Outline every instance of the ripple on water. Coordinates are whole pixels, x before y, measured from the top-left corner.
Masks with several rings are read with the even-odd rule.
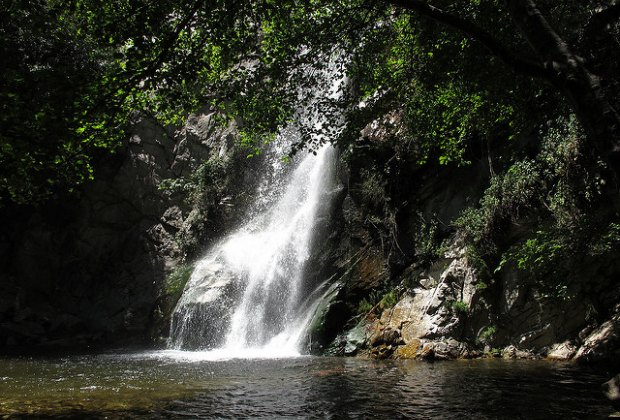
[[[130,417],[236,417],[403,418],[469,418],[486,419],[509,418],[603,418],[612,412],[599,390],[608,373],[564,364],[544,362],[487,360],[429,363],[410,361],[373,361],[344,358],[303,357],[284,359],[238,359],[223,361],[201,360],[191,355],[173,355],[169,352],[150,352],[67,357],[62,359],[0,359],[0,416],[23,415],[125,418]]]

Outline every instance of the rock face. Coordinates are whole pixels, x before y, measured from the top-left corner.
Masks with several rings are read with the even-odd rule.
[[[226,268],[225,264],[219,263],[215,260],[199,262],[189,281],[199,280],[199,285],[183,295],[180,301],[181,310],[172,314],[171,333],[172,344],[175,348],[194,349],[214,348],[224,343],[218,341],[225,336],[232,313],[233,303],[238,295],[239,285],[237,284],[238,278]],[[184,299],[191,302],[191,306],[183,305]],[[200,299],[192,299],[191,294],[195,294]],[[183,334],[184,327],[191,334]]]
[[[452,224],[465,208],[479,201],[494,172],[493,162],[501,159],[502,150],[473,157],[468,167],[420,167],[402,150],[406,134],[399,127],[400,114],[395,112],[367,128],[352,150],[345,151],[338,171],[342,187],[334,191],[333,206],[322,213],[317,242],[305,268],[307,277],[324,283],[325,298],[314,317],[307,341],[312,352],[385,358],[416,358],[437,360],[484,355],[509,358],[547,357],[556,360],[615,363],[620,359],[620,287],[615,280],[620,270],[618,261],[596,261],[574,275],[584,277],[565,292],[577,299],[551,299],[510,262],[495,270],[481,266],[479,256],[467,247]],[[206,110],[190,117],[186,126],[178,130],[161,127],[148,119],[137,117],[131,135],[116,155],[97,165],[97,179],[85,189],[79,200],[52,203],[41,209],[2,209],[0,236],[0,349],[13,346],[96,344],[128,339],[141,340],[167,334],[169,316],[190,273],[193,259],[236,223],[256,189],[258,160],[248,160],[238,146],[236,126],[218,127],[214,113]],[[224,328],[230,304],[222,297],[234,295],[234,281],[224,273],[210,273],[209,301],[201,302],[201,309],[217,328]],[[519,239],[519,226],[507,226],[507,242]]]
[[[447,258],[436,263],[429,269],[417,274],[417,285],[407,291],[393,307],[384,309],[378,317],[371,316],[370,321],[366,320],[367,342],[373,357],[384,358],[389,350],[390,355],[396,358],[448,359],[460,357],[470,357],[472,353],[470,346],[456,340],[466,337],[466,321],[470,308],[474,306],[479,297],[474,284],[476,280],[475,270],[468,265],[463,249],[458,248],[446,253]]]
[[[620,375],[616,375],[615,377],[611,379],[607,382],[603,384],[602,389],[604,394],[610,401],[613,407],[618,411],[620,411]]]
[[[453,223],[464,209],[479,202],[503,154],[514,153],[498,148],[472,159],[472,164],[465,167],[419,169],[402,150],[405,133],[399,126],[400,113],[391,113],[384,119],[368,126],[347,157],[342,183],[347,187],[339,210],[340,227],[328,253],[340,269],[336,277],[340,286],[322,317],[328,328],[316,327],[315,350],[346,355],[361,355],[378,358],[448,359],[462,357],[544,358],[588,362],[617,362],[620,348],[618,320],[620,289],[615,281],[620,268],[614,261],[599,260],[583,267],[565,295],[579,298],[553,298],[543,292],[532,279],[509,263],[492,273],[499,261],[489,268],[480,263],[480,257],[466,246]],[[516,225],[504,227],[504,240],[509,244],[519,240],[522,228]],[[519,150],[531,148],[526,138],[518,144]]]
[[[227,197],[229,193],[244,197],[239,186],[248,184],[247,163],[235,144],[237,135],[234,126],[217,127],[213,114],[207,110],[189,118],[187,126],[177,130],[162,127],[151,120],[137,116],[130,137],[117,153],[98,164],[95,181],[87,185],[79,200],[51,203],[45,208],[5,215],[0,243],[0,347],[18,345],[65,345],[105,343],[125,338],[142,339],[146,337],[159,298],[166,294],[165,279],[172,269],[218,235],[232,219],[232,207],[237,203]],[[202,166],[215,161],[225,167],[226,177],[219,180],[223,190],[230,188],[226,195],[212,189],[205,192],[194,188],[192,197],[186,193],[192,182],[199,186]]]
[[[604,362],[608,360],[612,360],[616,361],[620,360],[620,305],[617,305],[613,316],[591,332],[584,338],[581,346],[575,355],[576,360],[582,362]]]

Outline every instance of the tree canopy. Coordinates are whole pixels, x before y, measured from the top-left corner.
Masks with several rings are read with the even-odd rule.
[[[133,111],[150,114],[167,124],[179,124],[187,113],[207,104],[240,121],[244,142],[257,148],[262,139],[290,121],[301,106],[311,106],[328,116],[346,112],[346,131],[331,125],[305,128],[300,147],[328,139],[343,146],[355,140],[362,126],[392,110],[400,110],[407,131],[402,143],[415,149],[420,161],[438,158],[442,163],[462,162],[466,146],[473,137],[511,136],[563,114],[574,113],[588,134],[590,148],[605,159],[618,152],[618,118],[620,36],[619,32],[620,3],[614,0],[558,2],[525,0],[335,0],[244,0],[192,0],[151,2],[143,0],[8,0],[0,15],[1,75],[0,200],[35,204],[60,191],[69,190],[93,176],[93,161],[118,145]],[[300,89],[322,83],[320,69],[336,65],[343,95],[338,99],[315,102],[299,94]]]

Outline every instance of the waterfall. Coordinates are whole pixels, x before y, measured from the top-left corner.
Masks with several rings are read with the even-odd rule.
[[[314,153],[298,157],[289,170],[281,161],[276,149],[268,159],[266,180],[259,190],[256,208],[245,224],[227,236],[210,250],[197,264],[174,312],[171,327],[170,347],[181,350],[209,350],[215,357],[281,357],[299,355],[304,337],[304,333],[320,300],[323,285],[309,284],[304,273],[320,218],[328,207],[330,195],[334,188],[334,172],[336,153],[334,147],[325,145]],[[292,135],[290,131],[279,136]]]

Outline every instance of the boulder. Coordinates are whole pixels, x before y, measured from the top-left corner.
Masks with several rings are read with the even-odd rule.
[[[608,320],[592,331],[587,337],[575,355],[575,361],[588,363],[603,362],[617,363],[620,358],[620,305],[618,305],[614,315]]]
[[[399,329],[388,326],[388,327],[381,329],[376,330],[369,338],[369,342],[371,346],[377,346],[383,344],[397,346],[404,343],[401,337],[401,333]]]
[[[410,342],[396,348],[394,352],[393,357],[397,359],[415,359],[420,358],[421,353],[423,346],[422,341],[415,339]]]
[[[366,336],[367,324],[364,320],[355,327],[347,332],[346,337],[346,341],[344,350],[344,354],[348,356],[355,355],[358,351],[364,347],[366,340]]]
[[[620,373],[602,385],[602,390],[604,394],[611,403],[615,410],[620,411]]]
[[[577,350],[575,346],[569,340],[564,342],[553,345],[547,354],[547,358],[551,360],[557,360],[561,361],[570,360],[575,354]]]
[[[210,349],[221,345],[229,324],[233,304],[241,291],[238,283],[240,279],[224,265],[217,254],[210,258],[205,258],[196,266],[173,315],[170,330],[170,342],[176,348],[187,350]]]
[[[525,350],[520,349],[513,345],[506,346],[501,352],[501,357],[505,359],[532,359],[536,357],[531,351]]]

